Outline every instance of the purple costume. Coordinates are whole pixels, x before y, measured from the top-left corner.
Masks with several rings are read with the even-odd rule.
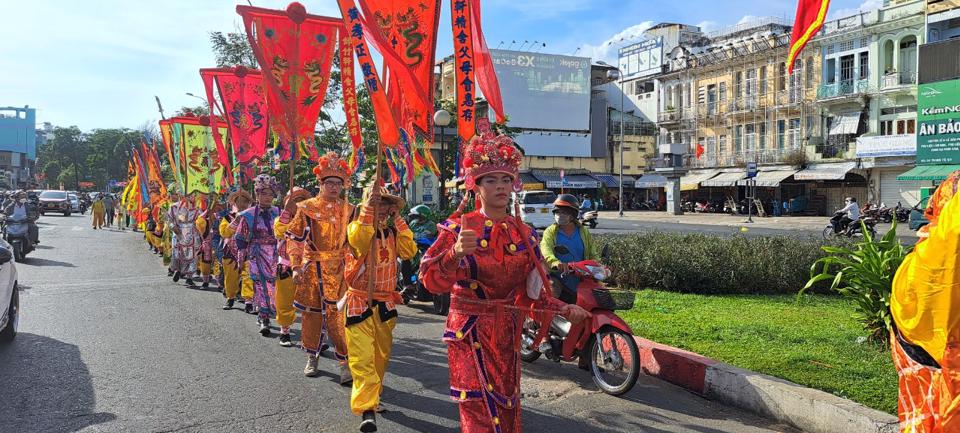
[[[260,318],[268,318],[273,315],[271,298],[275,295],[276,269],[278,261],[277,252],[277,241],[273,231],[274,223],[280,212],[277,207],[262,208],[258,206],[254,206],[240,213],[230,225],[236,230],[234,240],[239,253],[238,262],[245,262],[249,264],[250,276],[254,284],[254,304],[258,309]]]

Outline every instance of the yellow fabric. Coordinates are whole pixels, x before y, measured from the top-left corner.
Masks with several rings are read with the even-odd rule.
[[[368,218],[367,209],[364,209],[363,214],[360,219],[350,223],[348,227],[348,239],[350,244],[358,254],[360,256],[365,256],[369,250],[375,231],[372,221],[372,217]],[[408,260],[414,257],[417,252],[417,246],[413,239],[413,234],[400,217],[395,219],[397,238],[397,252],[399,257],[403,260]]]
[[[223,260],[224,284],[224,296],[229,299],[235,298],[240,290],[240,273],[236,266],[236,264],[234,260],[225,257]]]
[[[207,227],[207,221],[205,217],[201,216],[197,218],[195,222],[197,231],[201,233],[205,232]]]
[[[235,234],[235,230],[231,229],[229,223],[226,218],[222,218],[219,227],[220,234],[223,239],[232,238]]]
[[[280,218],[276,218],[274,224],[274,233],[275,237],[279,240],[283,239],[291,223],[282,223]]]
[[[891,302],[891,312],[900,332],[906,340],[925,349],[933,358],[942,363],[948,339],[956,342],[960,337],[960,284],[960,209],[960,200],[951,199],[941,213],[936,227],[930,231],[930,237],[917,245],[912,253],[906,258],[894,278]]]
[[[241,297],[246,301],[250,301],[254,299],[254,284],[250,276],[249,267],[249,263],[245,263],[242,270],[241,275]]]
[[[197,266],[199,271],[202,276],[210,276],[212,273],[212,267],[210,263],[207,263],[202,261],[198,261]]]
[[[346,327],[346,335],[349,357],[348,364],[353,377],[353,383],[350,404],[353,413],[359,415],[368,410],[373,410],[378,406],[383,386],[383,380],[391,353],[393,340],[392,335],[396,323],[396,319],[391,319],[386,322],[380,320],[379,306],[375,306],[372,316],[365,321]]]
[[[296,319],[296,311],[293,305],[294,297],[296,290],[296,285],[292,278],[277,279],[276,286],[275,299],[276,319],[279,326],[284,327],[290,327]]]

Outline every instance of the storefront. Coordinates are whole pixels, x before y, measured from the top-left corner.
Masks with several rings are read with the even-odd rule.
[[[916,167],[898,177],[899,180],[921,182],[920,200],[924,199],[934,190],[935,186],[944,180],[954,171],[960,170],[960,80],[950,80],[918,85],[918,115]]]
[[[845,197],[854,197],[863,203],[868,195],[866,175],[862,170],[856,170],[857,162],[839,162],[837,163],[828,163],[812,164],[794,174],[794,180],[804,183],[805,189],[805,195],[809,201],[803,213],[814,215],[830,215],[834,211],[845,206],[844,201]]]
[[[604,210],[618,209],[618,203],[620,192],[620,174],[603,174],[591,174],[590,176],[600,182],[602,187],[598,194]],[[623,191],[623,195],[628,202],[635,195],[634,186],[636,180],[633,176],[623,175],[622,179]]]
[[[566,192],[579,195],[586,194],[594,197],[598,194],[601,184],[599,181],[589,175],[589,172],[584,171],[568,172],[561,178],[559,170],[535,170],[531,171],[533,177],[543,183],[548,189],[558,193],[562,192]]]
[[[897,178],[906,173],[914,167],[917,145],[916,135],[912,134],[875,136],[857,138],[856,156],[862,160],[862,168],[867,169],[868,195],[864,200],[874,203],[894,207],[899,203],[905,206],[912,206],[919,202],[920,188],[924,186],[923,182],[912,180],[901,180]]]
[[[520,176],[524,191],[537,191],[546,189],[546,185],[535,177],[529,172],[521,172]]]

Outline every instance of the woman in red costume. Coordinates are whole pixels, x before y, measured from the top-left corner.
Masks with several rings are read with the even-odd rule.
[[[426,254],[421,266],[421,278],[428,290],[436,294],[451,293],[451,305],[443,339],[448,345],[451,398],[459,404],[462,431],[466,433],[493,432],[513,433],[521,431],[519,399],[520,388],[519,338],[524,312],[532,309],[558,312],[575,323],[589,316],[581,307],[564,303],[549,296],[549,292],[542,290],[542,275],[536,267],[540,258],[537,239],[524,224],[508,212],[511,194],[521,189],[518,171],[522,158],[509,137],[494,135],[487,127],[482,136],[472,139],[465,152],[464,165],[467,189],[478,194],[480,209],[461,216],[463,206],[447,221],[439,225],[438,239]]]

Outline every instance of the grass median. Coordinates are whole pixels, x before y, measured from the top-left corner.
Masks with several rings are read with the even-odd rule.
[[[664,344],[685,349],[742,368],[782,378],[801,385],[825,391],[891,414],[896,414],[898,385],[896,372],[888,349],[864,341],[867,334],[862,325],[851,317],[855,307],[851,302],[835,296],[815,295],[798,298],[793,295],[705,295],[643,290],[638,293],[635,309],[620,312],[639,336]]]

